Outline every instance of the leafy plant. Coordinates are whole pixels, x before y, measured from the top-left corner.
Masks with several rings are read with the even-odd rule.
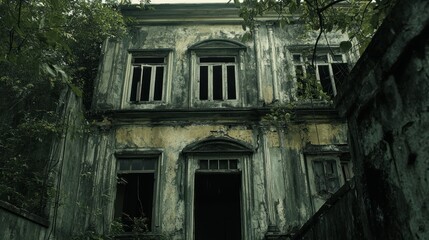
[[[257,18],[269,13],[278,15],[278,18],[281,25],[297,20],[304,24],[307,30],[314,30],[319,31],[319,35],[316,41],[316,45],[323,33],[335,31],[347,32],[351,39],[356,39],[359,46],[360,51],[364,50],[371,39],[375,31],[379,26],[384,18],[395,4],[398,0],[378,0],[374,1],[368,0],[366,1],[360,0],[266,0],[233,0],[240,8],[240,15],[244,20],[243,27],[252,29],[256,26]],[[344,50],[349,50],[352,42],[348,41],[342,44]]]
[[[102,42],[107,38],[119,37],[126,33],[125,21],[119,11],[119,5],[110,0],[108,4],[103,4],[101,0],[88,1],[82,0],[15,0],[0,1],[0,110],[0,190],[0,199],[4,200],[35,213],[44,214],[50,186],[49,174],[56,165],[57,159],[49,159],[51,142],[54,137],[59,136],[68,127],[60,115],[63,103],[59,100],[64,87],[69,87],[79,96],[83,96],[85,105],[90,108],[93,81],[96,76]]]

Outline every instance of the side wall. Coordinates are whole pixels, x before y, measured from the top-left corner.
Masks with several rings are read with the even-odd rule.
[[[352,77],[343,89],[337,101],[340,110],[348,119],[352,152],[356,174],[358,178],[357,186],[362,214],[368,216],[371,233],[374,239],[429,239],[429,160],[429,108],[429,2],[422,0],[412,1],[400,1],[374,37],[372,42],[352,72]]]
[[[87,121],[83,115],[83,107],[80,98],[75,96],[69,89],[62,97],[63,101],[61,107],[67,125],[67,129],[60,139],[55,140],[52,150],[52,157],[56,171],[51,176],[55,179],[50,206],[49,216],[51,236],[55,239],[70,239],[91,230],[100,234],[107,234],[113,217],[113,209],[116,181],[115,175],[116,167],[113,154],[114,150],[114,138],[111,132],[104,128],[103,123],[94,124]]]

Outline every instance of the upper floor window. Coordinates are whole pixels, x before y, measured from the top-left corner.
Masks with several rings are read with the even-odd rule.
[[[155,57],[139,56],[135,56],[132,60],[132,79],[130,97],[130,101],[133,102],[163,101],[163,89],[165,88],[166,58],[164,57]]]
[[[237,61],[235,56],[203,56],[198,58],[199,72],[199,100],[237,100]]]
[[[311,76],[315,77],[317,81],[320,85],[324,93],[333,98],[337,93],[337,89],[342,83],[348,75],[349,71],[348,65],[345,60],[345,55],[338,53],[330,53],[317,53],[315,61],[315,65],[314,69],[311,64],[313,56],[310,54],[296,53],[292,54],[295,71],[298,87],[297,93],[298,97],[302,97],[306,96],[308,92],[315,92],[308,88],[317,88],[309,80]],[[306,97],[317,97],[312,95]]]
[[[140,106],[141,107],[151,104],[157,104],[168,103],[170,94],[171,64],[172,51],[168,49],[162,49],[158,50],[129,50],[129,66],[127,76],[126,86],[124,91],[123,104],[121,105],[133,108]]]
[[[240,97],[240,79],[243,72],[243,54],[246,47],[240,43],[228,40],[208,40],[196,44],[189,48],[191,55],[191,97],[190,106],[238,106]]]

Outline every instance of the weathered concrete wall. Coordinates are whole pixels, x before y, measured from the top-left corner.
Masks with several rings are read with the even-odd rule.
[[[45,219],[25,211],[26,210],[19,209],[5,202],[0,201],[0,239],[17,240],[44,239],[48,232],[49,222]]]
[[[249,37],[250,32],[242,29],[242,22],[238,17],[238,12],[234,12],[236,20],[227,22],[220,17],[208,23],[200,19],[190,22],[186,22],[186,16],[181,16],[180,20],[159,23],[146,20],[132,26],[128,35],[119,40],[108,39],[104,46],[93,102],[93,110],[99,111],[116,109],[166,109],[191,107],[192,100],[190,95],[191,81],[197,81],[192,79],[191,52],[189,48],[195,44],[205,40],[217,39],[238,41],[246,46],[240,65],[238,84],[240,107],[261,107],[274,102],[286,103],[295,98],[296,90],[296,82],[292,60],[291,49],[297,46],[313,47],[318,32],[310,32],[299,24],[292,24],[285,28],[274,22],[261,22],[253,34]],[[124,96],[128,83],[131,60],[130,50],[166,50],[172,51],[171,59],[167,60],[172,63],[170,96],[169,102],[158,104],[127,104],[128,96]],[[339,46],[340,42],[348,39],[346,34],[338,33],[328,33],[326,39],[321,39],[318,47],[330,46],[334,48]],[[345,54],[347,60],[351,65],[356,59],[354,55]],[[161,13],[168,12],[160,6],[156,6]],[[136,12],[142,16],[152,13],[144,12]],[[228,11],[238,11],[229,5]],[[211,106],[202,104],[197,107],[203,108]],[[193,15],[191,6],[189,15]],[[161,16],[156,20],[161,20]]]
[[[277,226],[281,232],[287,232],[294,227],[302,225],[313,213],[303,150],[308,143],[317,144],[343,144],[347,142],[343,121],[333,122],[329,119],[321,120],[312,123],[291,125],[288,131],[269,125],[265,122],[255,121],[239,121],[226,118],[214,120],[191,119],[193,121],[177,121],[165,119],[160,122],[143,119],[123,118],[112,116],[89,123],[82,116],[81,100],[69,91],[63,97],[64,101],[61,107],[68,125],[67,130],[53,147],[53,159],[57,160],[54,176],[56,180],[49,213],[50,224],[48,232],[53,239],[69,239],[73,236],[78,236],[89,230],[102,234],[108,234],[110,224],[114,219],[114,205],[117,182],[117,176],[115,152],[157,150],[162,152],[162,163],[160,171],[160,197],[157,203],[160,207],[161,233],[171,239],[184,239],[186,226],[186,200],[185,196],[186,174],[186,158],[182,153],[183,149],[191,144],[210,137],[226,137],[246,142],[256,150],[249,159],[251,176],[251,195],[246,196],[251,203],[248,209],[251,221],[252,239],[263,239],[270,224]]]
[[[116,174],[116,163],[113,156],[114,148],[114,138],[111,132],[101,130],[88,122],[83,116],[84,109],[80,99],[69,90],[62,96],[63,102],[61,106],[66,123],[68,127],[61,138],[55,141],[52,152],[52,157],[54,161],[55,171],[52,175],[54,182],[52,198],[50,204],[49,219],[51,223],[49,231],[53,239],[70,239],[83,233],[88,230],[93,230],[101,234],[107,234],[113,217],[113,203],[115,194]]]
[[[349,81],[342,90],[337,102],[341,113],[348,118],[353,159],[357,178],[357,187],[363,216],[367,215],[373,239],[429,239],[429,212],[428,207],[429,197],[429,163],[428,159],[429,121],[428,107],[429,103],[429,2],[422,0],[400,1],[378,31],[368,48],[353,70]]]
[[[185,167],[186,160],[181,155],[181,151],[188,145],[208,137],[227,136],[247,143],[255,147],[255,153],[250,157],[252,177],[252,196],[247,196],[253,204],[250,211],[255,239],[262,239],[267,230],[269,223],[267,208],[273,207],[274,223],[282,232],[286,232],[295,226],[299,226],[308,219],[312,212],[308,187],[306,177],[306,170],[304,166],[303,149],[308,142],[317,138],[313,129],[305,133],[299,130],[306,126],[299,126],[288,132],[270,127],[262,127],[256,124],[244,125],[240,123],[233,123],[229,125],[210,123],[200,123],[193,121],[192,123],[157,126],[128,125],[117,128],[116,133],[116,150],[145,150],[156,149],[162,151],[164,157],[161,172],[162,191],[160,200],[162,207],[162,231],[170,234],[182,234],[185,227],[185,200],[182,193],[186,174]],[[346,143],[347,140],[344,135],[344,124],[339,124],[340,127],[334,128],[331,124],[317,123],[317,128],[323,136],[319,144],[329,144],[335,142]],[[265,161],[270,161],[270,166],[268,170],[269,177],[273,181],[268,190],[265,181],[267,177],[266,165]],[[316,126],[313,124],[306,127],[311,129]],[[265,199],[269,193],[272,200]],[[266,149],[262,144],[266,140]],[[177,239],[181,239],[181,235],[176,235]],[[174,134],[174,138],[168,137]]]

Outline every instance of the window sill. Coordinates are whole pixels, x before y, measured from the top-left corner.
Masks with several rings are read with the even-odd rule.
[[[122,105],[122,109],[140,110],[141,109],[152,109],[158,107],[163,107],[167,106],[167,103],[163,101],[153,102],[153,101],[151,102],[127,102]]]
[[[241,107],[241,102],[237,100],[208,100],[200,101],[202,100],[197,100],[193,102],[193,107],[207,108],[211,108],[234,107]]]
[[[162,239],[162,235],[160,234],[148,232],[149,233],[135,233],[129,232],[131,233],[125,233],[119,234],[114,236],[114,239],[121,240],[155,240]]]

